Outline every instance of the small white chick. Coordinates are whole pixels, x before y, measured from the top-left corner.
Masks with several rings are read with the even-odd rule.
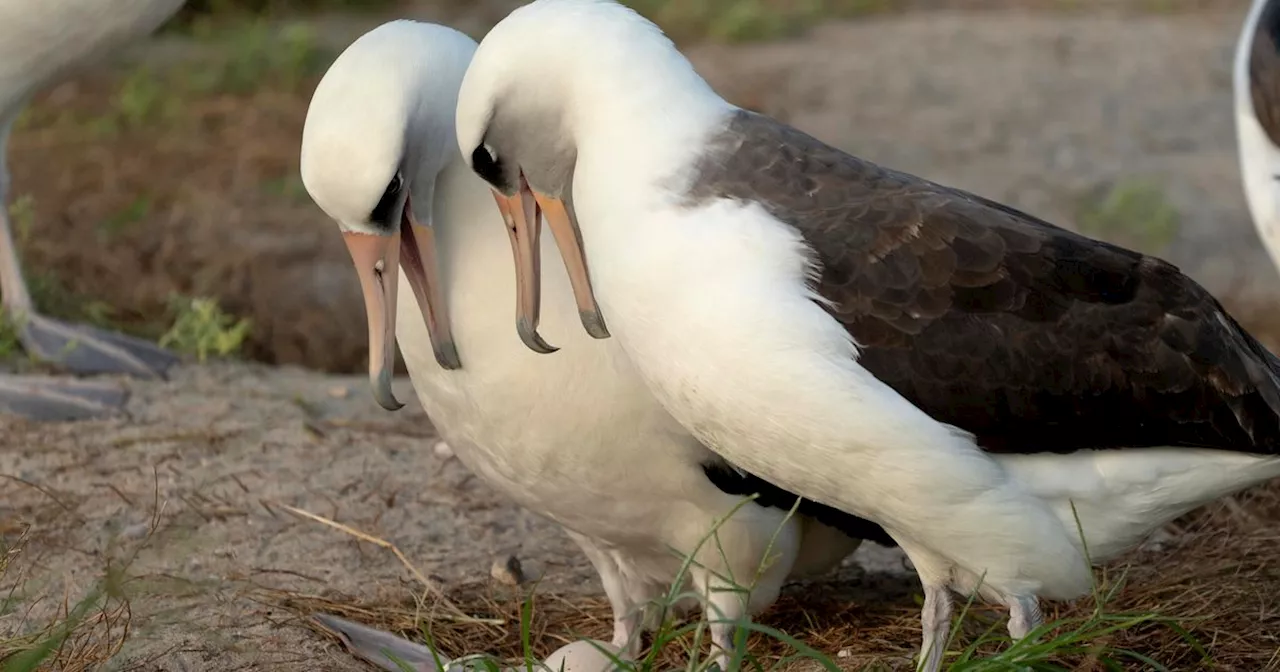
[[[619,648],[600,640],[579,640],[568,644],[558,649],[543,661],[550,672],[614,672],[617,668],[613,661],[606,655],[606,651],[623,660]]]

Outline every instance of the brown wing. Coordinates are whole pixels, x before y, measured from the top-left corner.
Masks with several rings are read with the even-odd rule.
[[[1249,64],[1249,78],[1251,97],[1255,116],[1273,144],[1280,147],[1280,3],[1272,0],[1267,2],[1254,29]]]
[[[820,292],[862,348],[861,364],[936,419],[972,431],[987,450],[1002,452],[1060,452],[1100,447],[1200,446],[1273,453],[1280,447],[1280,363],[1237,324],[1207,291],[1166,262],[1081,236],[994,202],[858,159],[767,117],[740,111],[698,167],[690,198],[696,201],[720,197],[755,201],[805,236],[821,264]]]

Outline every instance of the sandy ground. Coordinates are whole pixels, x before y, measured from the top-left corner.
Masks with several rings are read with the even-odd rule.
[[[430,422],[415,408],[388,415],[372,404],[362,380],[292,369],[238,364],[185,369],[165,384],[137,384],[127,418],[43,427],[0,419],[0,531],[10,541],[30,525],[29,540],[4,586],[25,598],[19,611],[0,615],[0,634],[29,627],[89,590],[109,567],[133,559],[112,594],[129,596],[132,630],[112,669],[207,669],[334,670],[363,669],[331,642],[302,627],[275,591],[291,591],[355,603],[406,602],[419,588],[393,554],[287,512],[280,504],[295,506],[394,541],[412,562],[450,587],[489,591],[499,603],[511,595],[487,577],[493,560],[516,554],[551,594],[599,593],[586,563],[558,530],[503,501],[456,463],[436,455]],[[1230,108],[1230,56],[1242,11],[1100,16],[1001,13],[917,13],[821,27],[803,40],[761,46],[692,48],[693,61],[729,98],[772,114],[868,158],[997,198],[1070,226],[1089,193],[1137,176],[1158,183],[1180,214],[1181,230],[1162,253],[1241,309],[1242,322],[1266,329],[1278,279],[1253,235],[1240,192]],[[34,193],[40,214],[38,234],[25,245],[32,263],[57,269],[74,288],[140,313],[173,289],[211,291],[262,326],[251,351],[262,359],[349,370],[364,361],[359,291],[331,225],[304,199],[264,195],[259,183],[296,171],[296,140],[307,95],[300,95],[260,95],[241,129],[210,125],[212,135],[157,149],[159,158],[126,153],[136,133],[88,150],[37,126],[18,135],[12,147],[16,194]],[[1233,646],[1226,616],[1280,625],[1266,588],[1280,585],[1261,554],[1242,554],[1233,573],[1250,573],[1259,594],[1241,593],[1228,606],[1198,607],[1215,646]],[[875,616],[910,614],[912,585],[894,554],[861,552],[840,580],[884,588],[863,597]],[[60,239],[130,203],[127,186],[150,189],[155,203],[128,233],[99,243],[93,261]],[[89,78],[50,94],[54,103],[92,107],[102,94]],[[150,185],[143,178],[161,159],[194,175],[184,187]],[[1275,537],[1271,519],[1254,520],[1219,539]],[[1278,644],[1267,639],[1244,664],[1219,669],[1263,669]],[[211,241],[228,235],[244,254],[228,261]],[[103,281],[126,267],[138,281],[113,290]],[[336,41],[361,28],[335,20],[325,29]],[[200,162],[210,142],[227,155],[224,163]],[[914,640],[904,629],[903,640],[883,645],[904,652]],[[237,113],[219,108],[203,112],[218,119]],[[1107,236],[1136,244],[1122,229]]]
[[[518,557],[527,582],[540,580],[539,593],[588,596],[600,590],[594,573],[557,527],[501,499],[451,457],[439,455],[429,419],[411,406],[390,415],[369,400],[364,379],[240,364],[186,368],[169,383],[136,385],[126,418],[58,425],[11,422],[0,430],[5,450],[0,459],[0,531],[16,538],[16,527],[29,525],[31,537],[5,583],[15,584],[23,606],[0,621],[6,627],[33,625],[65,610],[64,597],[73,603],[117,569],[128,576],[111,589],[129,597],[133,633],[117,657],[118,665],[157,669],[362,669],[328,643],[300,629],[293,616],[278,608],[284,591],[349,603],[409,603],[422,588],[395,555],[287,511],[293,506],[395,543],[418,569],[450,592],[482,593],[501,604],[520,595],[489,579],[493,564]],[[865,565],[887,574],[891,595],[912,584],[900,555],[883,549],[859,551]],[[399,380],[398,396],[412,394],[407,380]],[[861,569],[854,566],[842,577],[859,581]],[[495,649],[514,633],[495,637]]]
[[[133,623],[142,625],[120,656],[126,661],[158,655],[204,670],[214,656],[275,667],[285,662],[298,662],[298,669],[347,669],[341,656],[330,656],[318,639],[272,626],[261,605],[238,597],[255,584],[309,593],[405,591],[409,575],[394,556],[272,507],[273,502],[287,503],[395,540],[414,563],[447,581],[486,577],[493,560],[513,553],[564,570],[552,573],[567,586],[585,580],[577,555],[550,525],[498,499],[454,460],[444,461],[433,452],[433,430],[422,411],[388,414],[371,403],[362,380],[326,377],[301,371],[238,365],[184,370],[168,385],[138,386],[128,419],[56,426],[11,425],[4,429],[4,446],[13,446],[0,459],[0,499],[9,513],[36,522],[35,539],[24,562],[38,565],[23,592],[58,597],[81,594],[112,557],[119,559],[143,547],[130,569],[141,584],[126,590],[147,596],[133,601]]]

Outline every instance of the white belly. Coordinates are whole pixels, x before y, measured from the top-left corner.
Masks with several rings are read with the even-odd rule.
[[[499,491],[525,507],[630,558],[630,570],[643,579],[669,585],[681,564],[671,551],[693,552],[702,542],[717,518],[727,515],[742,499],[719,491],[705,476],[701,465],[711,454],[656,401],[615,339],[593,340],[581,328],[568,280],[553,241],[543,236],[543,290],[541,334],[560,351],[547,355],[531,352],[518,338],[514,323],[515,285],[509,245],[499,219],[488,217],[439,227],[436,235],[452,326],[463,368],[445,372],[433,359],[426,329],[412,292],[400,291],[396,334],[420,402],[461,462]],[[730,564],[743,564],[734,571],[755,570],[787,512],[748,504],[724,527]],[[436,212],[436,222],[447,223],[446,213]],[[723,564],[710,557],[701,560],[712,566]],[[487,192],[481,201],[491,208]]]

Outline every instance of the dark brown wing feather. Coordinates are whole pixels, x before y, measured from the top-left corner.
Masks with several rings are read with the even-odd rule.
[[[1280,2],[1270,0],[1264,7],[1254,31],[1249,62],[1249,78],[1251,97],[1255,116],[1273,144],[1280,147]]]
[[[994,452],[1067,452],[1088,447],[1200,446],[1266,453],[1280,452],[1280,363],[1236,323],[1207,291],[1166,262],[1073,233],[1003,205],[853,157],[770,118],[739,111],[698,167],[690,195],[694,202],[723,197],[757,202],[804,235],[821,265],[819,292],[834,305],[830,309],[862,347],[861,364],[933,417],[975,433],[983,447]]]

